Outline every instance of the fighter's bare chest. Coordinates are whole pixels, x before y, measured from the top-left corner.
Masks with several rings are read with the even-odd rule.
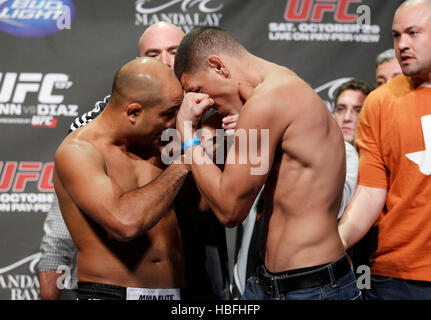
[[[124,192],[143,186],[155,179],[162,171],[159,159],[152,157],[145,160],[136,156],[132,156],[125,153],[115,152],[105,157],[106,171],[108,176],[109,176],[121,187]]]

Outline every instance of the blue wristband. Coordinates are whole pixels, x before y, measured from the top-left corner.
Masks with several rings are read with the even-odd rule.
[[[196,138],[191,138],[193,139],[186,140],[186,141],[182,143],[182,148],[184,151],[190,147],[194,145],[200,145],[201,143],[200,139]]]

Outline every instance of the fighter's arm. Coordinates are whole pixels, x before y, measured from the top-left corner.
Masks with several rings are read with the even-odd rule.
[[[189,159],[193,154],[193,161],[191,166],[192,172],[198,187],[207,200],[211,208],[222,223],[230,227],[240,224],[246,217],[258,193],[261,189],[270,171],[277,145],[280,140],[285,128],[285,124],[281,119],[280,114],[273,103],[273,99],[256,98],[248,101],[244,106],[239,117],[235,134],[235,146],[229,150],[223,172],[208,156],[200,145],[191,147],[184,152]],[[192,110],[199,114],[199,106],[188,106],[183,102],[183,114],[178,113],[177,122],[177,127],[182,126],[181,122],[192,117],[187,116],[187,109]],[[188,94],[185,99],[193,100],[194,95]],[[256,158],[260,158],[260,163],[252,163]],[[251,137],[255,137],[254,141],[249,142]],[[254,148],[249,148],[250,143]],[[253,153],[250,157],[249,150]],[[266,131],[263,129],[271,129]]]
[[[345,250],[351,247],[356,243],[365,235],[377,219],[384,206],[387,192],[385,189],[364,186],[362,185],[358,185],[352,199],[346,209],[339,223],[339,231]]]
[[[217,158],[217,153],[221,153],[221,157],[224,158],[227,153],[228,142],[226,136],[220,136],[224,128],[227,136],[232,135],[235,131],[238,118],[237,114],[224,117],[216,112],[210,115],[201,121],[201,131],[203,134],[200,139],[206,153],[210,155],[215,159]],[[188,212],[197,212],[200,216],[203,213],[207,213],[213,215],[205,196],[199,193],[199,191],[196,187],[192,174],[190,172],[189,179],[183,185],[178,195],[177,199],[184,207],[188,208]],[[224,166],[218,166],[221,168]],[[193,209],[195,207],[197,211]]]
[[[61,183],[65,188],[75,203],[82,211],[105,229],[109,235],[119,240],[126,241],[144,233],[157,223],[170,207],[189,170],[184,164],[172,164],[152,182],[128,192],[124,192],[116,182],[108,176],[104,159],[101,153],[89,143],[80,141],[60,146],[55,155],[55,172],[54,183]]]

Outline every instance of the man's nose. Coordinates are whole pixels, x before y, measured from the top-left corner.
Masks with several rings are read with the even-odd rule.
[[[351,122],[353,119],[353,110],[349,109],[347,109],[344,115],[344,119],[342,119],[346,122]]]
[[[160,61],[164,63],[170,67],[172,69],[173,69],[174,63],[173,64],[174,59],[172,55],[168,52],[166,51],[162,51],[160,55]]]
[[[406,51],[404,50],[409,49],[409,44],[408,37],[406,35],[402,34],[397,41],[396,46],[397,49],[401,52]]]

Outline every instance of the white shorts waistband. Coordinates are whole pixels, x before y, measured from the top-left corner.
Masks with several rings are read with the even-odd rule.
[[[141,288],[131,288],[127,287],[126,290],[126,300],[181,300],[180,290],[179,288],[169,289],[163,289]]]

